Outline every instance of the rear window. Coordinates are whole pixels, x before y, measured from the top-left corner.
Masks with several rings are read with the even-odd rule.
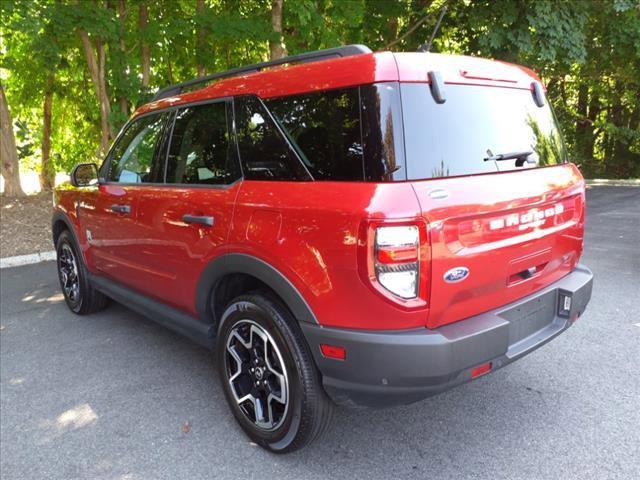
[[[241,176],[230,138],[227,115],[227,103],[223,101],[204,105],[191,106],[178,110],[172,132],[172,137],[168,157],[166,179],[167,183],[186,184],[230,184]]]
[[[445,88],[446,102],[438,105],[432,97],[428,84],[402,84],[401,89],[408,179],[422,179],[503,171],[540,167],[566,162],[566,153],[559,130],[550,107],[546,104],[542,107],[536,106],[530,91],[518,89],[447,84]],[[499,159],[501,155],[514,158]]]

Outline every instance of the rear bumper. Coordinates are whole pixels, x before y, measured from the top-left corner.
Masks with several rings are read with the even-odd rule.
[[[344,405],[385,406],[411,403],[446,390],[472,379],[470,370],[481,364],[492,361],[492,371],[502,367],[533,351],[564,331],[583,313],[591,296],[593,274],[586,266],[578,265],[570,274],[544,289],[505,306],[434,330],[422,329],[388,332],[335,329],[306,324],[301,325],[323,377],[324,388],[336,403]],[[319,344],[343,346],[347,352],[345,361],[326,358],[320,353]],[[567,315],[558,315],[559,295],[571,295],[571,308]]]

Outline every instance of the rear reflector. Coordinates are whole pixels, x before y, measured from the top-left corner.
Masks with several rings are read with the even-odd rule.
[[[476,378],[490,372],[492,368],[492,363],[490,362],[486,362],[488,363],[483,364],[472,369],[471,374],[471,378]]]
[[[320,347],[321,352],[324,357],[336,359],[341,360],[346,360],[346,351],[343,347],[324,344],[321,344]]]

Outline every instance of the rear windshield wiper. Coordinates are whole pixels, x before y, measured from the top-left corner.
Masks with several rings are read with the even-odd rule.
[[[488,157],[484,158],[484,161],[499,161],[513,159],[518,159],[522,158],[525,159],[533,153],[532,151],[523,151],[506,153],[493,155],[491,150],[487,150]]]
[[[533,154],[533,151],[527,150],[529,151],[524,151],[505,153],[493,155],[491,150],[487,150],[487,156],[483,161],[500,161],[504,160],[517,159],[526,160],[529,156]]]

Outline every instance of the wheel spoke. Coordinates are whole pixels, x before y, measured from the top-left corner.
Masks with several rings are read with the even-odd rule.
[[[265,418],[265,414],[261,399],[254,397],[254,405],[256,417],[256,424],[263,428],[270,428],[272,423],[271,418]]]
[[[244,340],[237,330],[234,330],[232,334],[230,339],[235,339],[239,341],[247,350],[251,348],[251,343]]]
[[[278,394],[272,391],[270,397],[271,398],[284,405],[287,403],[287,396],[286,380],[284,376],[285,375],[275,374],[274,375],[278,383]]]
[[[250,348],[255,349],[256,347],[256,337],[260,339],[262,343],[264,351],[266,351],[266,346],[268,342],[268,338],[265,331],[260,328],[256,325],[252,325],[250,329]]]
[[[242,360],[237,352],[235,347],[233,346],[227,346],[227,350],[231,355],[235,361],[236,363],[236,370],[233,374],[229,379],[229,382],[233,382],[242,372]]]

